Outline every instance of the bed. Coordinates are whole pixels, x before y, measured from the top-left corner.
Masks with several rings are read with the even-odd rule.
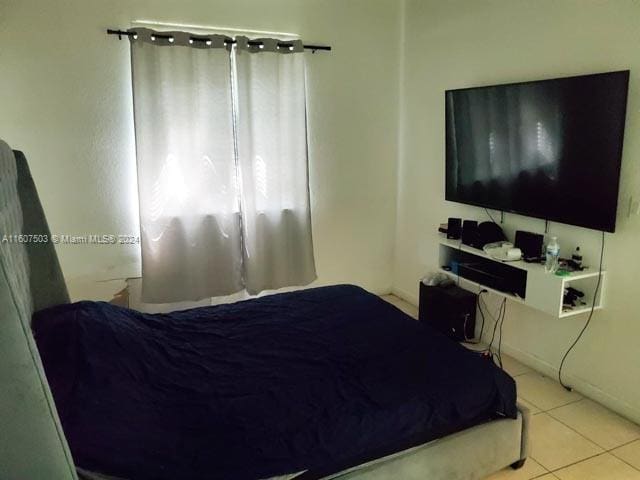
[[[372,479],[392,478],[446,480],[477,479],[509,465],[520,466],[526,457],[528,413],[516,404],[515,383],[505,372],[357,286],[341,285],[280,294],[233,304],[151,315],[100,302],[67,303],[61,294],[46,293],[47,302],[32,298],[31,303],[40,307],[32,318],[37,350],[28,330],[22,329],[31,357],[49,412],[52,438],[59,435],[60,449],[46,453],[62,473],[63,457],[85,478],[158,479],[242,479],[294,478],[298,480],[327,478]],[[54,252],[36,257],[27,251],[26,259],[49,266],[47,286],[31,290],[9,285],[19,296],[40,297],[42,289],[61,292]],[[23,475],[28,463],[12,459],[12,477]],[[33,476],[28,478],[74,478],[75,472],[61,476]],[[44,217],[34,224],[46,230]],[[5,273],[17,265],[4,262]],[[37,264],[27,272],[41,272]]]

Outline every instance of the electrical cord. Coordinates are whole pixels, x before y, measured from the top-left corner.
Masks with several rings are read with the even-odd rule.
[[[477,307],[482,319],[482,323],[480,333],[478,339],[478,344],[481,341],[484,329],[485,323],[485,317],[483,312],[481,306],[480,302],[482,297],[482,294],[487,292],[487,290],[481,290],[478,295],[477,300]]]
[[[503,335],[503,327],[506,316],[506,302],[505,300],[503,304],[502,319],[500,325],[499,331],[498,352],[497,354],[499,359],[500,367],[503,368],[503,365],[501,355],[501,347]]]
[[[481,330],[477,341],[474,342],[472,338],[467,337],[466,332],[467,322],[468,316],[465,320],[463,327],[464,343],[472,345],[477,345],[481,343],[483,333],[485,324],[485,320],[484,313],[481,308],[480,301],[482,293],[486,293],[488,290],[481,290],[476,298],[476,307],[480,314],[482,319]]]
[[[501,315],[502,303],[501,304],[499,308],[497,318],[494,318],[495,322],[494,323],[493,331],[492,335],[491,340],[486,350],[490,352],[495,338],[495,336],[499,322],[500,316]]]
[[[484,209],[488,216],[494,224],[498,225],[494,218],[492,216],[487,208],[484,208]]]
[[[501,302],[497,317],[495,320],[494,329],[491,341],[486,351],[487,351],[502,369],[502,362],[500,349],[501,345],[502,328],[501,326],[504,320],[504,316],[506,311],[506,298]],[[497,331],[499,332],[498,343],[498,352],[493,352],[492,348],[495,337]]]
[[[598,278],[588,319],[580,332],[574,341],[565,353],[561,361],[558,373],[558,381],[567,391],[572,391],[571,387],[562,382],[562,369],[567,358],[570,353],[577,344],[587,329],[592,319],[594,313],[598,295],[600,289],[602,276],[603,260],[605,244],[605,232],[602,231],[600,255],[599,265]]]
[[[481,343],[486,320],[483,307],[487,308],[487,313],[494,321],[493,331],[490,343],[485,349],[477,350],[478,353],[483,354],[488,354],[497,363],[500,368],[503,368],[503,364],[501,354],[501,348],[504,322],[506,315],[506,298],[503,298],[497,313],[495,317],[490,314],[486,304],[483,302],[482,294],[489,292],[486,290],[482,290],[478,293],[476,304],[482,319],[482,324],[479,337],[477,341],[470,341],[470,339],[466,337],[466,319],[464,326],[464,335],[465,341],[463,342],[472,345],[476,345]],[[498,333],[498,345],[496,354],[491,350],[496,339],[496,333]]]
[[[493,357],[493,353],[491,349],[495,340],[496,333],[499,325],[504,317],[504,313],[506,310],[506,298],[503,298],[496,318],[494,318],[495,321],[492,335],[491,340],[488,346],[484,351],[490,353]]]

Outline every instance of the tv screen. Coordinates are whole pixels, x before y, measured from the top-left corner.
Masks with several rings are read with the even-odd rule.
[[[452,90],[446,91],[446,200],[458,202],[610,232],[615,230],[618,190],[627,98],[629,71],[614,72],[531,82]]]

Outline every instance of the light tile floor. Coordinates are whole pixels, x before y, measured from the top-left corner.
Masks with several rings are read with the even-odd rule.
[[[531,409],[532,416],[530,436],[531,444],[530,456],[520,470],[506,469],[490,476],[486,480],[605,480],[640,480],[640,427],[575,392],[567,392],[559,383],[536,372],[514,359],[503,354],[503,364],[506,371],[516,380],[519,401]],[[389,295],[382,297],[416,319],[417,308],[395,296]]]

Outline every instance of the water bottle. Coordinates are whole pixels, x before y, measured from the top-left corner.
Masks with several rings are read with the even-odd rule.
[[[557,237],[552,237],[550,242],[546,245],[546,254],[545,271],[548,273],[554,273],[557,271],[559,263],[560,247],[557,241]]]

